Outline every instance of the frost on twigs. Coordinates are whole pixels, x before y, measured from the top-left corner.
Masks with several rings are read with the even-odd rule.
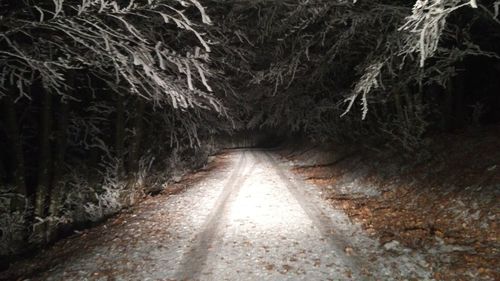
[[[365,70],[365,72],[359,81],[355,85],[354,93],[349,97],[345,100],[348,104],[347,108],[341,117],[345,115],[350,111],[352,107],[359,95],[361,95],[362,106],[363,108],[362,115],[362,119],[365,119],[368,112],[368,103],[367,96],[373,88],[374,89],[379,88],[380,84],[379,80],[380,73],[382,68],[384,64],[383,62],[377,62],[369,65]]]
[[[126,179],[120,175],[120,159],[112,158],[101,163],[103,170],[101,177],[102,177],[102,181],[99,186],[94,189],[93,196],[84,206],[84,210],[89,220],[93,221],[97,221],[107,216],[118,212],[126,203],[124,197],[135,190],[134,188],[130,188],[129,184]],[[140,172],[134,181],[137,182],[141,181],[146,176]]]
[[[14,253],[19,250],[18,247],[22,246],[22,237],[25,230],[25,221],[28,211],[28,199],[24,196],[16,192],[14,188],[5,186],[0,186],[0,257]],[[11,206],[21,206],[13,211]]]
[[[48,91],[70,99],[66,77],[69,72],[83,70],[105,81],[111,90],[122,93],[127,89],[130,94],[136,95],[150,101],[157,107],[169,106],[176,109],[205,108],[221,112],[220,102],[211,94],[212,90],[209,80],[212,75],[209,63],[210,42],[202,30],[212,23],[203,6],[196,0],[147,1],[141,0],[120,2],[109,0],[84,0],[79,2],[62,0],[52,0],[51,5],[42,2],[37,5],[24,4],[26,9],[33,11],[33,19],[27,14],[14,11],[9,20],[0,20],[0,29],[8,31],[0,35],[0,65],[2,69],[0,80],[0,91],[2,95],[14,86],[19,89],[19,98],[30,98],[29,87],[36,81],[41,81],[44,88]],[[187,15],[184,9],[191,6],[199,13],[198,17],[192,14]]]
[[[426,60],[434,55],[438,47],[441,36],[446,26],[446,22],[447,18],[452,12],[465,6],[470,6],[477,9],[477,4],[475,0],[417,0],[412,11],[412,15],[408,16],[404,25],[399,28],[400,31],[405,31],[409,33],[406,39],[405,45],[402,49],[402,54],[410,54],[415,52],[420,54],[420,67],[424,66]]]
[[[69,222],[98,221],[105,217],[118,211],[123,207],[123,195],[126,191],[126,182],[119,173],[119,168],[117,159],[112,159],[102,163],[103,170],[101,176],[102,181],[92,184],[88,181],[79,173],[75,171],[67,175],[64,180],[64,184],[70,188],[71,192],[65,192],[61,206],[59,206],[61,217],[65,218]]]

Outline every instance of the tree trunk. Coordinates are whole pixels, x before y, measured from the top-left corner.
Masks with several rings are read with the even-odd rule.
[[[63,190],[64,184],[61,180],[64,171],[63,168],[67,144],[67,138],[68,116],[69,104],[61,100],[60,105],[60,113],[57,117],[57,131],[56,148],[54,164],[53,189],[50,194],[49,215],[56,217],[60,216],[61,206],[61,201],[64,195],[65,191]],[[49,241],[53,240],[57,231],[57,224],[54,222],[49,222]]]
[[[415,115],[416,109],[414,99],[413,101],[414,96],[413,95],[412,90],[409,86],[405,86],[403,89],[403,94],[405,99],[406,105],[406,110],[409,117],[411,115],[413,118]]]
[[[4,185],[4,187],[7,183],[8,176],[8,172],[5,163],[6,162],[8,158],[6,154],[7,154],[5,150],[0,150],[0,184]],[[4,147],[8,147],[7,144],[8,143],[1,144],[0,142],[0,145],[4,145]]]
[[[138,163],[140,156],[140,150],[144,126],[143,121],[143,115],[145,107],[145,104],[143,100],[139,98],[137,101],[137,105],[135,114],[134,127],[134,135],[132,139],[130,151],[129,164],[129,170],[132,174],[137,172],[139,168]]]
[[[454,103],[453,114],[453,129],[459,129],[464,127],[465,121],[466,112],[467,112],[465,104],[465,82],[464,84],[465,78],[463,72],[459,72],[459,73],[454,79],[454,88],[455,90],[453,94]],[[459,64],[458,68],[463,68],[463,66]]]
[[[400,89],[394,91],[394,98],[396,110],[397,115],[400,122],[403,122],[404,120],[404,118],[403,107],[401,103],[400,92],[399,94]]]
[[[116,104],[115,137],[115,146],[116,156],[119,162],[119,173],[121,176],[124,172],[124,158],[123,160],[124,152],[125,128],[125,119],[124,100],[123,96],[118,94],[117,97]]]
[[[15,185],[18,192],[26,196],[27,194],[27,190],[25,180],[25,168],[23,148],[23,144],[16,115],[15,104],[10,96],[6,96],[4,99],[4,109],[6,121],[6,132],[12,149],[9,149],[11,155],[9,158],[11,162],[8,166],[13,167],[13,176]]]
[[[51,98],[52,98],[50,93],[43,91],[42,104],[40,120],[41,120],[40,131],[39,137],[40,137],[39,143],[38,168],[38,181],[36,193],[35,208],[35,216],[42,218],[46,217],[47,211],[46,213],[50,186],[52,169],[51,168],[51,146],[50,142],[52,125],[51,114],[51,109],[52,105]]]
[[[443,104],[443,108],[441,111],[443,115],[443,126],[446,131],[451,131],[453,128],[453,98],[454,86],[453,79],[450,79],[445,90],[444,91],[445,99]]]

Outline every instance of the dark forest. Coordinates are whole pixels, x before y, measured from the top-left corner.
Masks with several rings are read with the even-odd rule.
[[[430,278],[411,274],[400,280],[499,280],[498,228],[500,175],[500,1],[472,0],[302,0],[298,1],[240,0],[0,0],[0,273],[1,278],[49,278],[39,273],[53,265],[35,266],[38,253],[74,237],[103,226],[147,201],[176,195],[175,188],[189,189],[189,179],[226,161],[229,151],[247,149],[270,151],[283,161],[304,162],[291,170],[308,183],[318,185],[327,201],[361,224],[364,231],[374,230],[374,239],[390,252],[394,243],[419,251],[434,243],[470,247],[470,252],[450,250],[448,261],[426,260]],[[363,186],[385,186],[380,198],[358,196],[368,189],[348,195],[330,188],[347,174]],[[363,269],[344,280],[398,280],[377,274],[361,277]],[[269,280],[263,277],[232,277],[227,280]],[[191,273],[177,280],[206,280]],[[293,270],[283,267],[282,278]],[[145,276],[117,279],[138,280]],[[157,280],[176,280],[162,276]],[[82,280],[82,276],[65,280]],[[387,186],[398,186],[389,192]]]

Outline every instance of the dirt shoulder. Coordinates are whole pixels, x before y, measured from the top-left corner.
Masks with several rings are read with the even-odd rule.
[[[295,171],[309,182],[320,186],[324,196],[336,207],[344,210],[350,218],[362,224],[366,231],[380,240],[386,250],[390,251],[399,244],[424,253],[436,280],[499,280],[498,260],[500,260],[499,227],[500,203],[500,128],[496,127],[481,133],[436,136],[433,140],[434,145],[429,148],[433,158],[424,162],[411,161],[393,153],[376,153],[363,150],[348,149],[350,153],[338,152],[341,156],[331,157],[334,161],[311,166],[311,158],[314,153],[310,149],[307,153],[288,152],[289,159],[295,162]],[[325,159],[324,151],[318,151],[318,159]]]

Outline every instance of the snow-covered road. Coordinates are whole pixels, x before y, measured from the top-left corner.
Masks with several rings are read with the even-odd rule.
[[[308,197],[301,193],[266,153],[257,151],[243,151],[238,153],[235,168],[207,219],[183,256],[181,265],[174,278],[178,280],[295,280],[338,280],[359,275],[355,257],[344,252],[345,244],[335,239],[333,225]]]
[[[271,152],[256,150],[235,150],[226,154],[230,164],[213,172],[205,179],[180,194],[174,195],[157,202],[151,207],[130,215],[130,221],[123,224],[118,238],[101,243],[82,253],[76,252],[45,272],[40,272],[34,280],[244,280],[408,280],[413,278],[419,280],[430,280],[430,273],[425,270],[426,264],[420,257],[402,249],[388,253],[377,241],[367,236],[360,227],[352,223],[342,211],[333,208],[322,198],[318,189],[304,182],[289,172],[289,162],[281,160]],[[141,230],[147,225],[160,225],[155,235],[141,235]],[[169,221],[156,221],[166,216],[155,216],[154,213],[167,214]],[[122,243],[129,240],[127,236],[134,236],[133,243]],[[112,234],[114,230],[112,226],[107,229]]]

